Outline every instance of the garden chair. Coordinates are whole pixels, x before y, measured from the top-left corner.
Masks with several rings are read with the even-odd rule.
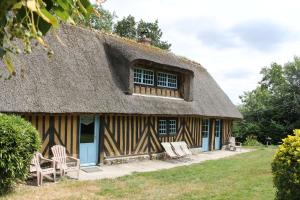
[[[188,155],[192,155],[192,153],[190,149],[188,149],[188,147],[185,141],[184,141],[177,142],[180,144],[180,146],[187,156]]]
[[[175,153],[181,157],[187,156],[187,154],[183,151],[180,143],[176,142],[171,142],[171,144],[173,148]]]
[[[50,148],[53,154],[52,160],[53,159],[56,163],[56,169],[59,169],[60,171],[60,176],[63,176],[68,172],[74,171],[77,172],[77,179],[79,179],[80,165],[80,160],[74,157],[68,156],[66,154],[66,148],[60,145],[56,145]]]
[[[37,185],[40,186],[42,185],[44,176],[47,175],[53,174],[53,181],[56,182],[56,177],[55,162],[52,160],[44,158],[41,153],[35,153],[31,162],[30,169],[30,173],[36,173],[37,179]],[[48,163],[46,162],[51,163],[51,167],[41,167],[42,162],[43,163]]]
[[[235,137],[230,137],[229,140],[229,142],[228,146],[229,150],[234,151],[236,151],[238,148],[240,152],[241,151],[242,145],[242,143],[238,142],[235,141]]]
[[[161,143],[161,144],[166,152],[166,153],[169,157],[173,159],[173,158],[177,158],[181,157],[177,155],[173,150],[171,144],[167,142],[165,142]]]

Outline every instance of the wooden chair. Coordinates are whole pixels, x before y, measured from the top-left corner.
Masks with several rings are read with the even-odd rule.
[[[66,154],[66,148],[60,145],[56,145],[52,147],[51,148],[53,155],[52,159],[56,162],[56,169],[59,169],[60,171],[60,176],[64,176],[67,172],[76,171],[77,173],[77,179],[79,179],[80,165],[80,160],[74,157],[68,156]]]
[[[178,142],[171,142],[172,148],[173,146],[174,151],[178,156],[183,157],[188,155],[183,151],[180,143]]]
[[[161,144],[166,152],[166,153],[169,157],[173,159],[174,158],[179,158],[180,156],[175,153],[172,148],[171,144],[167,142],[165,142],[161,143]]]
[[[188,155],[192,155],[192,153],[190,149],[188,147],[185,141],[181,141],[177,143],[181,144],[180,145],[180,146],[187,156]]]
[[[31,162],[30,169],[30,173],[36,173],[37,179],[37,185],[40,186],[41,186],[43,182],[43,178],[46,174],[47,175],[53,174],[53,181],[56,182],[56,177],[55,162],[52,160],[44,158],[41,153],[35,153],[33,158]],[[51,167],[43,167],[42,169],[41,164],[44,163],[48,163],[46,162],[51,163]]]
[[[229,138],[229,142],[228,146],[229,150],[234,151],[236,151],[238,148],[240,152],[241,151],[242,145],[242,143],[238,142],[236,142],[235,137],[231,137]]]

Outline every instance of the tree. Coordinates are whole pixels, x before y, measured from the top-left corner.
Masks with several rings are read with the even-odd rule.
[[[124,37],[132,39],[136,39],[137,37],[136,23],[135,19],[132,15],[128,15],[130,16],[125,17],[121,20],[117,22],[114,28],[114,33],[122,37]]]
[[[21,52],[21,48],[19,46],[15,45],[13,41],[17,38],[23,43],[25,53],[31,53],[31,40],[35,40],[45,48],[50,53],[52,53],[48,45],[44,42],[43,37],[52,27],[57,28],[60,22],[63,22],[75,24],[73,18],[76,17],[82,18],[87,17],[93,12],[93,8],[89,0],[36,0],[2,0],[0,3],[0,58],[4,63],[9,73],[13,75],[15,72],[9,53],[17,54]]]
[[[272,138],[273,143],[280,142],[282,138],[286,137],[293,129],[300,127],[300,58],[295,57],[293,62],[286,63],[284,67],[274,62],[270,67],[266,67],[262,69],[261,73],[263,77],[258,86],[255,90],[245,93],[241,96],[242,104],[239,108],[245,118],[240,122],[235,123],[234,130],[235,134],[243,140],[249,135],[253,135],[257,136],[258,140],[265,143],[268,137]]]
[[[153,45],[162,49],[164,49],[169,50],[171,46],[167,41],[161,41],[161,38],[163,34],[158,24],[158,20],[152,23],[150,22],[146,22],[142,20],[140,20],[137,26],[137,38],[140,39],[142,38],[144,34],[149,38],[150,38]]]
[[[151,39],[152,45],[153,45],[162,49],[169,50],[170,50],[171,44],[170,44],[166,41],[162,41],[161,38],[163,34],[161,28],[160,30],[157,19],[155,22],[146,22],[142,20],[140,20],[137,24],[134,17],[130,15],[117,22],[114,29],[114,33],[115,33],[122,37],[127,37],[127,38],[139,40],[145,36]]]
[[[77,18],[75,20],[77,24],[83,24],[84,26],[88,26],[98,30],[104,31],[109,33],[113,31],[114,19],[116,18],[116,14],[104,9],[101,5],[94,5],[94,9],[98,12],[96,13],[101,13],[101,16],[98,15],[100,14],[93,13],[83,19]]]

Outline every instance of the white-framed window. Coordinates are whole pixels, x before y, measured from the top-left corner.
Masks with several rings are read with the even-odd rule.
[[[209,119],[203,119],[202,122],[202,136],[204,137],[208,137],[209,133]]]
[[[158,129],[159,135],[166,135],[167,133],[167,120],[159,120],[159,131]]]
[[[176,129],[177,129],[176,125],[176,123],[177,125],[176,120],[169,120],[169,125],[168,123],[169,127],[169,134],[176,134]]]
[[[221,133],[221,120],[217,119],[215,123],[215,137],[220,137]]]
[[[177,132],[177,120],[173,119],[161,119],[163,120],[159,120],[158,125],[158,132],[160,136],[161,134],[161,136],[169,134],[170,135],[175,135]]]
[[[176,89],[177,87],[177,75],[168,73],[160,72],[158,72],[157,75],[157,86],[163,87],[174,88]]]
[[[153,71],[139,68],[134,68],[134,83],[142,84],[147,85],[154,85],[154,73]]]

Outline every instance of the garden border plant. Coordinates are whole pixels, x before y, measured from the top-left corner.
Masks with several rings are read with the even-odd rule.
[[[289,199],[290,200],[298,200],[300,196],[300,129],[294,131],[294,135],[289,135],[287,138],[283,139],[283,144],[279,146],[279,148],[276,153],[273,160],[272,165],[272,171],[274,176],[273,179],[275,187],[277,188],[276,199],[281,200]]]
[[[38,132],[31,124],[24,119],[19,116],[14,115],[0,114],[0,196],[12,190],[16,183],[23,180],[27,179],[29,166],[34,153],[40,149],[40,140]]]

